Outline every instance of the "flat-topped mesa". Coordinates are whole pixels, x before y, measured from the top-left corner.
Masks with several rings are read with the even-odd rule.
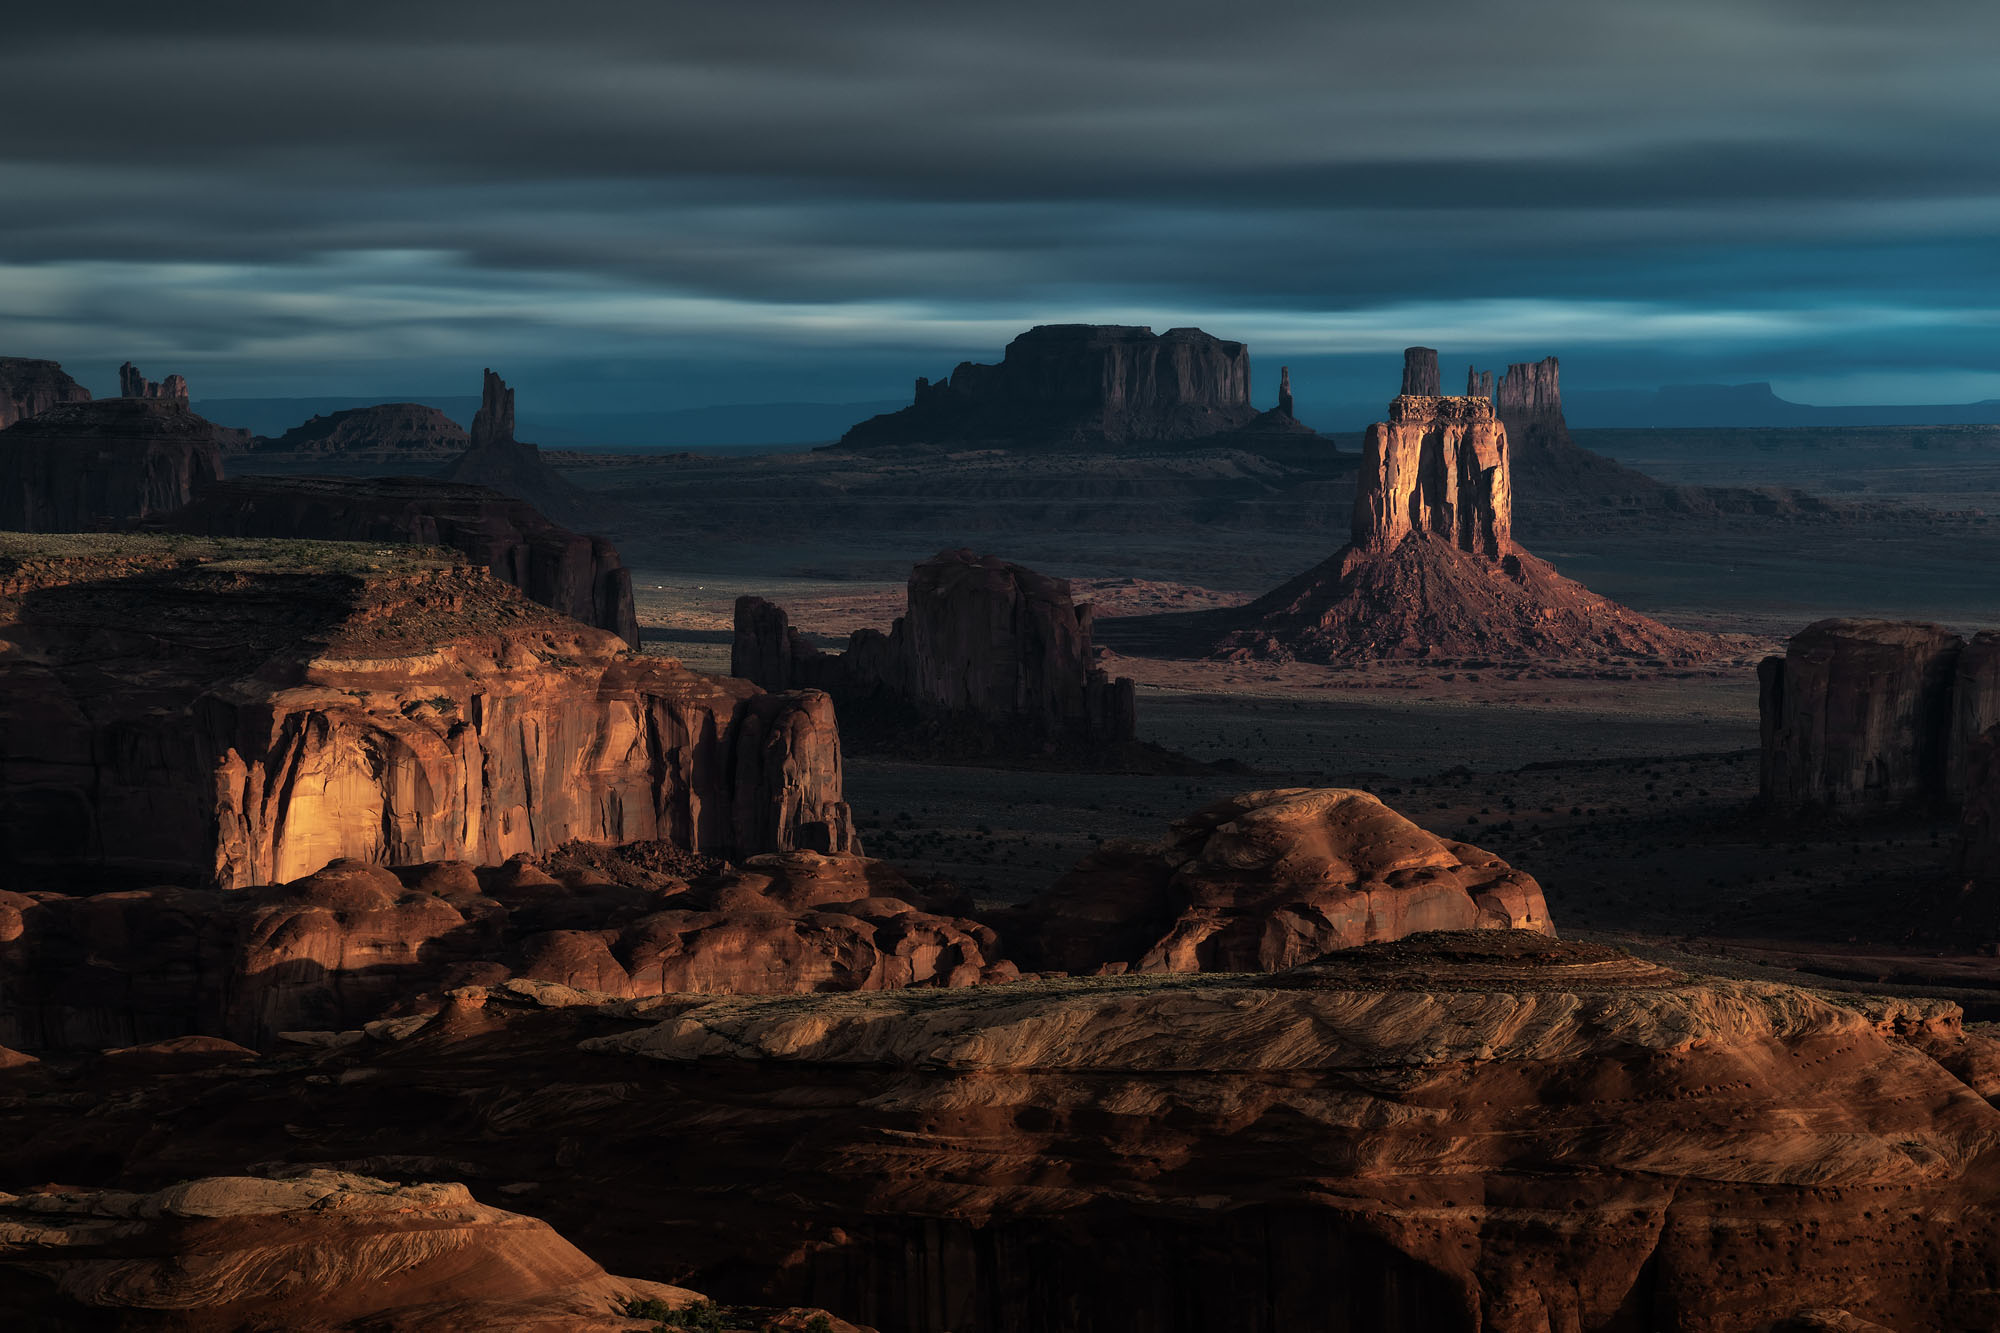
[[[219,482],[207,488],[196,501],[151,525],[164,530],[220,537],[284,538],[444,546],[458,550],[535,601],[618,636],[635,649],[640,642],[630,575],[611,540],[577,533],[552,522],[525,501],[509,498],[490,488],[423,478],[250,477]]]
[[[0,357],[0,429],[64,403],[88,402],[91,398],[90,392],[69,376],[56,361],[19,357]]]
[[[121,398],[59,403],[0,431],[0,529],[31,532],[74,532],[116,527],[178,509],[222,476],[222,445],[234,435],[190,411],[184,399]]]
[[[1497,408],[1505,421],[1539,419],[1562,421],[1558,358],[1551,356],[1535,363],[1511,363],[1501,377],[1497,389]]]
[[[276,437],[258,439],[251,452],[342,459],[436,465],[462,456],[471,441],[467,431],[436,408],[414,403],[387,403],[318,415]]]
[[[1441,396],[1441,381],[1437,349],[1425,347],[1410,347],[1405,349],[1401,396]]]
[[[1410,537],[1442,540],[1489,560],[1499,560],[1511,550],[1512,497],[1507,436],[1487,399],[1404,395],[1391,402],[1388,421],[1372,425],[1366,434],[1353,514],[1351,542],[1359,550],[1388,552]]]
[[[1976,783],[1983,740],[2000,720],[2000,634],[1981,632],[1969,644],[1945,627],[1926,623],[1831,618],[1814,623],[1792,637],[1783,656],[1767,657],[1760,665],[1761,801],[1775,810],[1884,808],[1961,802]]]
[[[290,881],[341,856],[388,865],[452,859],[492,864],[575,840],[614,843],[651,839],[722,857],[786,850],[855,851],[832,701],[822,693],[779,694],[629,652],[619,638],[548,610],[451,553],[423,548],[153,535],[79,538],[0,536],[0,638],[30,649],[0,656],[0,729],[8,748],[0,776],[0,843],[13,867],[238,886]]]
[[[175,400],[186,401],[189,396],[187,381],[180,374],[171,374],[161,381],[153,381],[146,378],[129,360],[119,367],[120,396],[125,398]]]
[[[1113,680],[1094,664],[1090,606],[1073,603],[1069,583],[992,557],[954,549],[914,567],[909,580],[906,611],[887,634],[870,628],[855,632],[844,654],[824,654],[802,640],[783,610],[760,598],[742,597],[736,604],[732,672],[770,688],[816,687],[832,693],[852,723],[876,715],[891,730],[922,722],[947,747],[1037,751],[1121,746],[1135,741],[1135,686],[1129,678]]]
[[[1025,444],[1112,443],[1197,439],[1245,426],[1259,415],[1251,403],[1249,357],[1245,344],[1217,339],[1196,328],[1175,328],[1157,336],[1148,327],[1045,324],[1010,341],[999,364],[961,363],[945,381],[917,380],[913,406],[864,421],[847,432],[841,443],[850,447],[929,443],[1002,443]]]

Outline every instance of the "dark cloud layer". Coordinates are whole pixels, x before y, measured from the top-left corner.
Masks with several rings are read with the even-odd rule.
[[[2000,213],[2000,101],[1990,94],[2000,20],[1991,3],[1701,0],[1638,6],[1578,0],[1350,7],[1313,3],[1017,3],[978,10],[927,3],[428,3],[90,5],[11,16],[0,80],[0,350],[78,360],[94,379],[127,354],[185,368],[213,392],[430,392],[503,361],[543,398],[679,405],[742,392],[785,398],[782,374],[839,396],[880,397],[1043,318],[1196,323],[1357,383],[1353,397],[1406,340],[1429,339],[1487,360],[1561,352],[1571,370],[1607,384],[1772,377],[1817,395],[2000,396],[1992,239]]]

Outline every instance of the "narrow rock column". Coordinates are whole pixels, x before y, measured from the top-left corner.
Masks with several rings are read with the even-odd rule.
[[[1401,395],[1440,396],[1441,384],[1437,349],[1425,347],[1408,347],[1404,353],[1404,368]]]
[[[1281,377],[1278,395],[1277,411],[1289,417],[1294,416],[1293,399],[1288,367],[1281,367]]]

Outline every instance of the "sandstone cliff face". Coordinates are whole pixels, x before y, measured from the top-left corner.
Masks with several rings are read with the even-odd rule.
[[[1982,634],[1970,648],[1946,628],[1925,623],[1835,619],[1815,623],[1792,638],[1783,657],[1769,657],[1760,665],[1761,793],[1766,804],[1783,811],[1810,807],[1875,808],[1961,799],[1976,742],[2000,717],[2000,636]]]
[[[273,438],[257,440],[253,451],[262,454],[306,455],[385,462],[444,463],[462,455],[471,441],[467,431],[435,408],[413,403],[393,403],[339,411],[314,418]]]
[[[36,415],[60,404],[90,401],[90,392],[74,381],[55,361],[15,357],[0,357],[0,430],[22,419]]]
[[[566,842],[658,839],[717,854],[852,848],[832,703],[824,694],[764,695],[746,681],[700,676],[669,660],[631,656],[616,637],[551,613],[478,569],[406,549],[128,537],[95,539],[81,547],[18,539],[0,551],[1,679],[0,822],[16,865],[100,867],[146,876],[189,876],[227,887],[292,880],[340,856],[390,864],[459,858],[487,864]]]
[[[164,517],[157,525],[167,530],[213,536],[404,543],[455,548],[540,604],[616,634],[635,649],[640,642],[629,573],[609,539],[578,534],[552,523],[524,501],[510,499],[488,488],[410,477],[368,479],[255,477],[220,482],[206,489],[197,501]]]
[[[928,992],[633,1000],[607,1008],[528,1009],[496,990],[475,1014],[444,1015],[405,1042],[364,1040],[297,1064],[234,1070],[223,1093],[213,1077],[104,1078],[38,1098],[33,1067],[0,1072],[0,1167],[11,1180],[174,1180],[267,1162],[350,1163],[386,1151],[445,1158],[466,1178],[534,1184],[535,1212],[617,1271],[683,1281],[729,1301],[816,1302],[882,1327],[921,1333],[1254,1333],[1301,1328],[1397,1333],[1543,1333],[1559,1329],[1740,1333],[1820,1307],[1899,1329],[2000,1327],[1988,1270],[2000,1261],[1994,1044],[1937,1002],[1839,1003],[1780,984],[1687,977],[1600,946],[1565,944],[1527,931],[1482,931],[1370,945],[1273,977],[1124,977]]]
[[[731,672],[773,689],[808,686],[829,691],[850,713],[867,706],[902,711],[945,731],[959,731],[994,748],[1122,746],[1135,738],[1135,687],[1129,679],[1112,680],[1094,665],[1090,606],[1073,604],[1069,583],[990,556],[959,550],[942,553],[911,571],[906,612],[888,632],[858,630],[844,655],[825,655],[801,639],[782,610],[759,598],[737,600]]]
[[[178,374],[170,374],[162,381],[150,381],[129,361],[119,367],[120,396],[125,398],[159,400],[177,400],[185,402],[189,395],[186,379]]]
[[[1342,789],[1285,789],[1242,794],[1177,821],[1166,838],[1156,844],[1114,843],[1090,855],[1003,927],[1024,965],[1086,974],[1105,969],[1121,972],[1275,971],[1312,961],[1331,951],[1431,930],[1510,929],[1554,934],[1540,887],[1532,878],[1478,848],[1432,836],[1366,793]]]
[[[1406,394],[1391,402],[1387,419],[1367,432],[1354,503],[1350,543],[1324,562],[1239,610],[1216,613],[1214,650],[1222,655],[1329,662],[1392,658],[1594,660],[1613,658],[1692,661],[1715,655],[1718,645],[1708,636],[1677,631],[1597,596],[1522,549],[1513,541],[1514,486],[1510,437],[1487,398]],[[1437,354],[1430,348],[1407,350],[1404,385],[1434,388]]]
[[[849,447],[926,443],[983,442],[1030,444],[1149,441],[1199,438],[1248,424],[1258,415],[1250,401],[1248,352],[1244,344],[1219,340],[1197,329],[1172,329],[1159,336],[1142,327],[1075,325],[1038,326],[1012,340],[999,364],[960,363],[947,381],[918,380],[912,407],[858,424],[841,441]]]
[[[221,430],[190,411],[181,400],[122,398],[58,404],[0,431],[0,528],[33,532],[71,532],[113,527],[179,508],[221,477]]]

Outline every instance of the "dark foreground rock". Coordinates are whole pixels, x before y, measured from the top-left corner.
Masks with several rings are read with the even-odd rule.
[[[67,374],[56,361],[19,357],[0,357],[0,429],[4,429],[25,418],[37,415],[60,404],[91,401],[91,393]]]
[[[120,398],[59,403],[0,430],[0,529],[34,532],[77,532],[117,527],[178,509],[222,476],[221,446],[227,432],[190,411],[183,399]]]

